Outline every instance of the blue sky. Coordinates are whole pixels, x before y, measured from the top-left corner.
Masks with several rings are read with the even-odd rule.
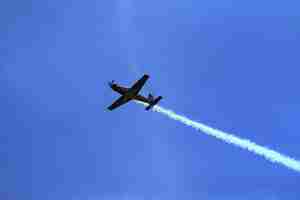
[[[248,152],[216,140],[157,113],[147,112],[139,105],[131,103],[113,112],[107,112],[106,107],[119,96],[108,89],[107,82],[113,79],[121,84],[130,85],[144,73],[148,73],[151,77],[144,89],[143,94],[150,92],[164,96],[161,105],[196,120],[225,131],[231,132],[296,158],[300,159],[298,120],[300,114],[299,75],[300,28],[299,1],[282,2],[260,1],[243,2],[239,1],[157,1],[120,0],[116,1],[74,1],[64,0],[42,1],[11,1],[0,2],[1,9],[0,56],[1,121],[0,132],[1,142],[0,199],[64,199],[81,200],[192,199],[224,200],[231,199],[296,200],[300,198],[300,175],[282,166],[273,164]]]

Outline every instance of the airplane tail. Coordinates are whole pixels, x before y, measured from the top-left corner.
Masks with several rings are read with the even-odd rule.
[[[150,93],[149,93],[148,98],[151,102],[152,101],[154,100],[154,96]]]
[[[158,97],[151,102],[146,108],[146,110],[149,110],[159,102],[162,98],[162,96],[160,96]]]

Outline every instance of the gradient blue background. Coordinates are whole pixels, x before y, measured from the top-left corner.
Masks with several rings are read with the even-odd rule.
[[[299,133],[300,99],[299,89],[300,57],[300,26],[299,1],[227,1],[165,0],[140,1],[136,0],[86,1],[55,0],[49,1],[29,0],[25,1],[1,1],[0,64],[0,106],[1,110],[0,143],[1,164],[0,177],[0,200],[39,200],[43,199],[56,200],[125,200],[153,199],[158,200],[204,199],[213,200],[300,200],[300,174],[279,165],[273,164],[260,157],[207,136],[157,113],[145,112],[142,106],[131,103],[113,112],[107,112],[106,107],[119,96],[108,89],[107,82],[114,79],[121,84],[130,85],[144,73],[150,74],[151,78],[142,93],[153,92],[164,97],[161,105],[196,120],[267,146],[300,160]]]

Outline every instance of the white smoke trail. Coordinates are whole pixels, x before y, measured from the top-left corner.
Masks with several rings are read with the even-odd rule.
[[[266,147],[261,146],[249,140],[240,138],[236,136],[210,127],[198,122],[196,122],[184,116],[179,115],[172,111],[159,106],[154,106],[153,111],[163,114],[170,118],[183,123],[184,124],[192,127],[208,135],[212,136],[225,142],[240,147],[249,151],[257,155],[259,155],[272,162],[280,164],[290,169],[300,172],[300,161],[294,159],[290,157],[270,149]]]

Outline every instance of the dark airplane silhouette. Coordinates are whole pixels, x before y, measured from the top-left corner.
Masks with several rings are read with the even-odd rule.
[[[150,94],[146,97],[138,94],[146,82],[149,77],[149,75],[145,74],[142,78],[135,82],[132,87],[128,88],[117,85],[117,84],[113,82],[115,81],[109,82],[109,86],[115,91],[122,95],[119,99],[116,100],[113,104],[108,107],[109,110],[112,110],[130,101],[131,100],[135,100],[143,102],[148,104],[148,107],[147,105],[146,110],[148,110],[150,109],[159,102],[162,98],[162,96],[158,96],[157,98],[154,98],[154,96]]]

